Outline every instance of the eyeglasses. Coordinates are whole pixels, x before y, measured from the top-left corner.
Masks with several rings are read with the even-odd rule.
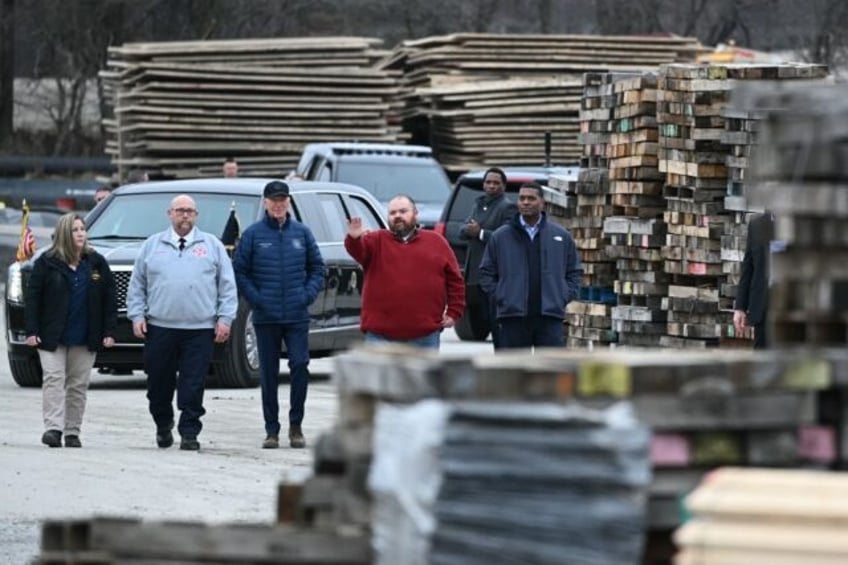
[[[178,214],[185,214],[192,215],[197,213],[197,210],[192,208],[175,208],[171,210]]]

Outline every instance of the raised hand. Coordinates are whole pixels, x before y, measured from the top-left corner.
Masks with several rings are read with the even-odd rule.
[[[355,239],[357,239],[369,231],[363,228],[362,219],[359,217],[353,216],[348,222],[347,235]]]

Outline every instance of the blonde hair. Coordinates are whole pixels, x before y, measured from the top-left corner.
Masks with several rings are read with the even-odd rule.
[[[67,213],[60,217],[55,226],[52,245],[46,253],[68,264],[76,261],[76,251],[73,240],[73,226],[76,220],[84,221],[81,215],[74,213]],[[87,241],[82,251],[82,255],[90,254],[93,250]]]

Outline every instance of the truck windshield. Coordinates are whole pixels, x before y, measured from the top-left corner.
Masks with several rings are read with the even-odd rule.
[[[135,194],[117,194],[108,203],[106,208],[89,222],[87,229],[89,239],[145,238],[170,226],[167,213],[171,200],[179,193],[137,193]],[[257,218],[260,199],[255,195],[232,194],[193,193],[199,213],[197,217],[197,228],[221,237],[228,218],[232,204],[235,203],[237,215],[242,231]]]
[[[379,201],[384,202],[401,193],[409,195],[417,202],[422,203],[443,204],[449,196],[451,190],[449,180],[441,168],[434,162],[401,162],[397,163],[359,162],[342,161],[338,164],[337,181],[359,186],[371,192]]]

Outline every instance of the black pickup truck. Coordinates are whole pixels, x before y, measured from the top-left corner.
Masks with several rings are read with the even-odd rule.
[[[198,229],[222,235],[233,205],[243,229],[263,216],[262,193],[264,185],[272,179],[225,179],[221,178],[168,181],[130,185],[117,190],[85,217],[89,242],[106,257],[116,277],[119,309],[116,346],[97,354],[94,366],[123,372],[142,369],[143,342],[135,338],[126,315],[126,294],[138,250],[145,238],[168,227],[166,212],[174,196],[186,193],[194,198],[200,211]],[[343,244],[348,219],[353,216],[362,217],[367,229],[385,228],[384,211],[371,194],[361,188],[341,183],[292,181],[288,183],[292,194],[292,214],[313,230],[326,265],[324,288],[311,307],[310,354],[316,357],[345,348],[362,337],[359,331],[362,279],[360,266],[345,252]],[[36,350],[25,344],[24,289],[33,263],[29,261],[9,267],[5,296],[8,358],[13,378],[21,386],[41,386],[42,372]],[[211,379],[218,385],[232,387],[256,386],[259,379],[258,356],[250,309],[242,299],[229,342],[216,350]]]

